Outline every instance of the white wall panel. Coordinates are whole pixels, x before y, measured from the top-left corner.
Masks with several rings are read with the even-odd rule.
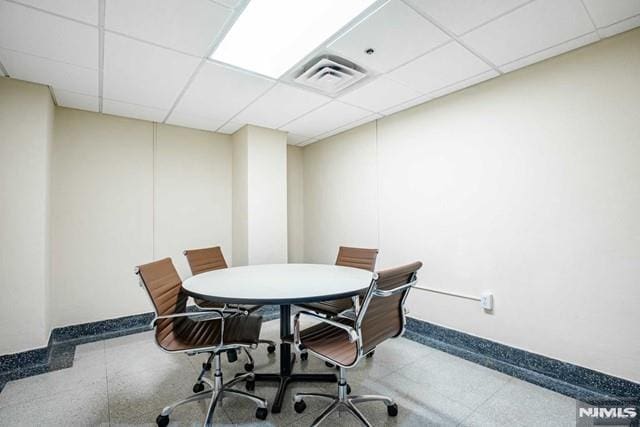
[[[337,245],[374,245],[379,231],[380,269],[416,260],[425,262],[419,277],[421,285],[474,296],[487,289],[495,293],[495,311],[488,315],[473,301],[414,290],[407,301],[413,316],[468,333],[639,382],[640,341],[632,339],[637,335],[640,264],[640,201],[638,187],[640,180],[640,115],[640,31],[636,30],[458,92],[378,121],[378,175],[376,169],[374,124],[368,124],[304,148],[305,174],[305,259],[312,262],[331,262]],[[379,184],[379,201],[375,200],[375,187]]]
[[[155,241],[157,258],[170,256],[183,279],[192,275],[182,251],[188,249],[216,246],[221,246],[225,257],[229,263],[232,255],[231,238],[231,138],[225,135],[166,125],[157,125],[155,206],[156,228]]]
[[[378,247],[376,148],[375,138],[376,124],[372,122],[327,139],[320,143],[311,144],[304,148],[304,253],[306,262],[334,264],[338,246]]]
[[[56,112],[52,173],[52,302],[54,327],[99,320],[150,311],[151,307],[134,274],[134,267],[153,260],[153,123],[60,108]]]
[[[287,197],[288,201],[287,218],[288,225],[287,229],[288,245],[288,262],[293,263],[300,263],[304,262],[304,203],[303,192],[304,188],[303,183],[303,152],[302,148],[289,145],[287,148]]]
[[[0,193],[0,287],[2,294],[0,305],[0,355],[28,350],[46,345],[49,331],[49,177],[50,154],[53,132],[54,106],[46,87],[8,79],[0,78]]]

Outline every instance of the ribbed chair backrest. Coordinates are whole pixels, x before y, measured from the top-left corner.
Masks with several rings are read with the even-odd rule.
[[[166,258],[137,267],[138,274],[152,301],[155,311],[158,316],[168,315],[185,312],[188,297],[183,291],[181,286],[182,282],[170,258]],[[156,339],[159,343],[163,343],[167,338],[171,339],[175,333],[175,329],[179,328],[187,320],[183,318],[181,319],[162,319],[157,322],[156,329]]]
[[[361,327],[364,353],[368,352],[387,339],[395,337],[402,333],[404,325],[404,302],[410,289],[408,288],[403,291],[387,297],[371,295],[368,305],[362,307],[362,320]],[[373,291],[373,287],[380,290],[389,290],[414,281],[418,270],[422,267],[422,262],[415,262],[410,264],[395,268],[382,271],[378,273],[378,278],[371,286],[367,295]]]
[[[335,264],[334,265],[352,267],[370,271],[374,271],[378,253],[378,249],[371,249],[348,247],[340,246]]]
[[[226,268],[228,267],[220,247],[217,246],[208,248],[187,250],[183,252],[188,261],[192,274],[195,275],[200,274],[204,272]]]

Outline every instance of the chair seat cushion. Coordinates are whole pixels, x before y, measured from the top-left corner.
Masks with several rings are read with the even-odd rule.
[[[315,325],[305,329],[300,332],[301,341],[305,348],[312,352],[317,353],[333,361],[342,365],[351,365],[357,361],[357,348],[355,342],[349,342],[349,336],[344,330],[324,323],[319,323]],[[338,319],[339,322],[353,327],[353,321],[346,319]]]
[[[325,314],[331,316],[335,316],[354,307],[351,298],[344,298],[342,299],[318,302],[311,303],[299,304],[300,307],[320,313]]]
[[[156,329],[156,340],[161,347],[168,351],[181,351],[206,347],[217,347],[220,343],[221,327],[222,323],[220,319],[215,319],[198,321],[190,318],[181,317],[172,319],[159,319]],[[252,315],[250,316],[236,316],[225,319],[223,341],[225,345],[253,345],[258,343],[262,320],[261,316]],[[173,323],[172,327],[168,326]]]

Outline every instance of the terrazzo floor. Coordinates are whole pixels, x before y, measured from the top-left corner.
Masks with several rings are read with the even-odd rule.
[[[348,380],[354,394],[385,394],[395,399],[399,407],[399,415],[393,418],[388,416],[384,404],[374,402],[358,405],[361,410],[374,426],[575,426],[576,400],[400,337],[380,345],[372,359],[364,359],[357,368],[348,371]],[[0,394],[0,426],[42,425],[53,426],[126,426],[155,425],[155,418],[166,404],[189,396],[204,357],[165,353],[156,348],[151,331],[77,346],[73,367],[15,381],[9,382]],[[293,411],[292,392],[314,390],[334,394],[338,390],[336,384],[293,384],[281,413],[268,415],[265,421],[255,419],[255,406],[243,400],[228,398],[216,410],[214,422],[221,425],[309,426],[328,402],[320,399],[306,399],[307,409],[302,415]],[[171,416],[172,425],[201,425],[205,415],[207,400],[180,406]],[[263,347],[253,351],[257,372],[270,372],[278,370],[277,355],[269,355]],[[333,413],[325,422],[326,426],[358,426],[359,422],[348,413]],[[331,371],[323,362],[310,356],[308,361],[296,362],[295,371]],[[243,370],[244,358],[229,364],[223,355],[224,376],[226,381]],[[271,401],[276,391],[275,385],[257,382],[255,393]],[[263,323],[262,337],[277,339],[279,322],[275,320]]]

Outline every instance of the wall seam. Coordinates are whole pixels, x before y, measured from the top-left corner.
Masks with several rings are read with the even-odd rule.
[[[157,209],[157,123],[153,121],[152,144],[152,257],[154,261],[156,258],[156,232],[157,228],[156,227],[157,217],[156,213]]]
[[[106,5],[105,0],[99,0],[99,13],[98,36],[98,109],[101,114],[103,111],[103,99],[104,77],[104,41],[105,9]]]
[[[375,119],[375,159],[376,189],[376,209],[377,231],[377,247],[379,251],[381,247],[381,243],[380,234],[381,236],[380,227],[381,222],[380,217],[380,178],[379,155],[379,148],[378,129],[378,125],[379,119]]]

